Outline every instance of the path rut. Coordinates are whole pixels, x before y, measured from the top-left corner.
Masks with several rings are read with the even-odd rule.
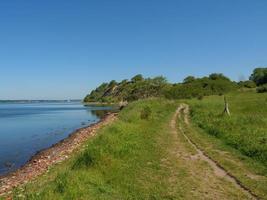
[[[203,161],[207,163],[211,167],[214,174],[214,176],[224,179],[231,183],[248,197],[248,199],[259,199],[256,195],[252,193],[249,189],[242,185],[239,180],[228,172],[221,166],[215,161],[205,154],[205,152],[200,149],[186,134],[181,125],[181,124],[177,125],[177,119],[178,117],[180,122],[181,121],[187,125],[189,125],[189,115],[188,117],[189,111],[189,106],[185,104],[181,104],[177,109],[172,119],[170,124],[172,131],[172,133],[176,135],[181,134],[189,145],[196,151],[195,155],[191,156],[191,159],[188,159],[188,161],[198,159]]]

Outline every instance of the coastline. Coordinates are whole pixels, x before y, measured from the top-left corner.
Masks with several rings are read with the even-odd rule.
[[[113,106],[117,106],[115,105],[119,106],[119,103],[113,103],[99,102],[82,102],[83,105],[88,105],[88,106],[92,105],[101,106],[109,106],[107,105]]]
[[[96,135],[96,131],[102,127],[110,123],[116,119],[117,113],[107,113],[99,122],[95,123],[83,128],[78,129],[72,133],[66,138],[46,149],[41,150],[31,157],[27,163],[16,170],[0,177],[0,197],[11,192],[13,188],[20,186],[27,183],[32,180],[48,171],[50,167],[65,160],[69,158],[70,154],[76,150],[88,139]]]

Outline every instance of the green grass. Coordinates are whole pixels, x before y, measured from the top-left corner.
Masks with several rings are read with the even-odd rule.
[[[191,108],[191,117],[193,122],[207,133],[221,140],[226,144],[239,151],[243,154],[266,166],[267,166],[267,94],[259,94],[250,91],[246,92],[241,92],[227,95],[229,103],[231,115],[230,117],[221,114],[223,113],[224,105],[223,96],[215,96],[207,97],[200,101],[198,100],[194,100],[188,101]]]
[[[231,113],[230,117],[221,115],[224,108],[224,101],[222,96],[216,96],[206,97],[202,100],[191,100],[186,102],[190,105],[191,113],[191,126],[186,126],[186,134],[203,150],[214,160],[217,162],[238,179],[241,183],[263,199],[266,199],[267,195],[267,165],[266,161],[267,157],[267,145],[265,141],[267,137],[267,126],[266,122],[267,118],[267,94],[258,94],[252,91],[248,91],[227,95]]]
[[[226,181],[216,178],[207,163],[189,159],[194,152],[182,135],[178,133],[178,139],[174,140],[169,123],[179,103],[162,99],[149,99],[131,103],[119,113],[118,121],[99,130],[97,136],[91,139],[67,160],[62,163],[52,167],[49,172],[21,188],[17,188],[13,193],[15,199],[45,199],[54,200],[69,199],[94,200],[98,199],[105,200],[162,200],[185,199],[202,199],[204,194],[211,198],[218,194],[222,194],[225,199],[237,199],[243,195],[239,190]],[[223,97],[219,96],[206,97],[202,100],[186,100],[191,108],[192,126],[182,125],[188,136],[203,149],[206,153],[239,179],[247,187],[261,197],[267,196],[266,144],[265,139],[267,135],[267,95],[248,91],[228,95],[231,117],[222,116],[223,106]],[[177,151],[181,151],[181,157],[186,156],[185,161],[178,156]]]
[[[90,200],[91,199],[136,199],[140,200],[145,199],[170,199],[166,193],[168,185],[168,172],[160,166],[161,159],[166,152],[162,142],[159,138],[167,140],[168,127],[168,123],[177,105],[173,102],[164,100],[145,100],[136,102],[131,104],[119,114],[119,118],[115,123],[104,128],[99,132],[98,136],[93,139],[89,140],[82,151],[76,154],[69,160],[59,165],[52,168],[49,173],[41,177],[34,182],[14,191],[14,199],[82,199]],[[149,107],[149,111],[145,119],[142,119],[141,115]]]

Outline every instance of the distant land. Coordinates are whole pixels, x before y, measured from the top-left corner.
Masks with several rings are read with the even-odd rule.
[[[58,103],[73,102],[80,102],[83,100],[79,99],[73,99],[69,100],[0,100],[0,103]]]

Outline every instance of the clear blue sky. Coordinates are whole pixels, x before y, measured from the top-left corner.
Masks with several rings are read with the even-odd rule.
[[[112,79],[119,80],[129,78],[138,73],[148,76],[164,75],[170,82],[178,82],[188,75],[202,76],[214,72],[222,72],[236,81],[242,76],[248,77],[254,67],[267,65],[267,0],[225,0],[221,1],[209,0],[99,0],[92,1],[88,0],[47,0],[43,1],[29,0],[0,1],[0,99],[52,99],[81,98],[92,89],[101,83]]]

